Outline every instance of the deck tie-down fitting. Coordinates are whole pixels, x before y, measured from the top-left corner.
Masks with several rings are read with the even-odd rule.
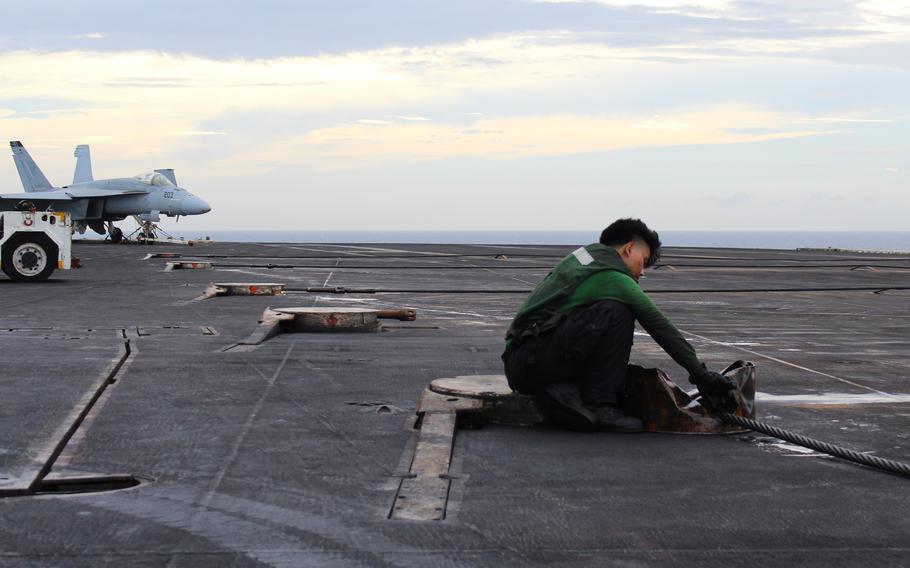
[[[204,290],[200,299],[209,298],[219,296],[273,296],[284,295],[285,288],[285,284],[281,283],[212,283]]]
[[[173,262],[167,262],[164,270],[169,271],[183,269],[212,269],[213,267],[211,262],[181,261],[175,261]]]
[[[162,252],[160,253],[149,253],[141,260],[147,260],[157,258],[182,258],[183,255],[181,253],[167,252]]]
[[[401,321],[415,321],[417,317],[416,310],[408,308],[380,310],[342,307],[338,308],[322,307],[291,307],[287,308],[266,308],[259,320],[259,326],[248,338],[226,349],[241,347],[252,348],[282,333],[318,333],[335,332],[350,333],[382,331],[381,319],[393,319]]]

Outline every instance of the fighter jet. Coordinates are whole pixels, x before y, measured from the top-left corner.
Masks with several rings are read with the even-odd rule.
[[[76,165],[72,184],[53,188],[20,141],[10,141],[13,156],[25,193],[13,194],[0,194],[0,202],[14,202],[21,207],[23,203],[44,210],[66,211],[72,216],[75,230],[83,234],[87,227],[100,234],[107,232],[112,242],[121,242],[124,233],[112,223],[133,215],[141,225],[149,226],[159,221],[161,214],[171,217],[185,215],[199,215],[210,211],[210,207],[204,200],[177,186],[173,169],[157,169],[153,172],[132,177],[94,180],[92,170],[89,145],[80,145],[75,148]]]

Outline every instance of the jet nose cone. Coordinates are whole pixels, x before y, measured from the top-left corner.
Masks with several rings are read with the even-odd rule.
[[[184,210],[184,215],[200,215],[208,212],[212,209],[207,202],[201,198],[196,196],[192,196],[184,200],[183,208]]]

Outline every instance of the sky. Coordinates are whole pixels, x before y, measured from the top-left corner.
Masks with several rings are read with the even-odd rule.
[[[657,230],[910,230],[910,0],[492,0],[158,1],[154,3],[30,0],[0,6],[0,138],[22,141],[54,185],[72,181],[75,144],[91,144],[95,178],[131,176],[157,168],[174,168],[180,185],[210,202],[213,212],[164,224],[184,230],[598,230],[618,217],[640,217]],[[11,156],[0,162],[2,192],[22,191]]]

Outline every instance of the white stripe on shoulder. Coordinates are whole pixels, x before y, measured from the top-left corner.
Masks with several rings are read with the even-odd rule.
[[[594,258],[592,256],[584,247],[580,247],[572,253],[581,264],[585,266],[590,264],[594,262]]]

